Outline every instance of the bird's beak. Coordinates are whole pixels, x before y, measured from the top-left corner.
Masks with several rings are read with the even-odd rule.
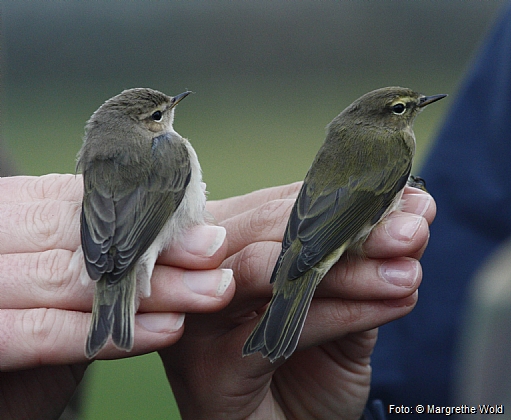
[[[445,94],[439,94],[437,95],[427,96],[423,96],[420,98],[418,107],[420,107],[420,108],[439,100],[449,95]]]
[[[171,104],[171,108],[173,108],[183,99],[187,96],[193,92],[191,91],[187,91],[172,97]]]

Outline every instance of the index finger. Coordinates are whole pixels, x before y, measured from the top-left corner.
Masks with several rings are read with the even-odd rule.
[[[227,219],[238,215],[247,211],[253,210],[268,202],[275,200],[291,198],[296,198],[297,194],[301,187],[302,182],[296,182],[291,184],[280,186],[267,188],[259,190],[240,196],[233,197],[221,200],[211,201],[207,201],[207,209],[215,218],[217,222],[221,222]]]
[[[83,188],[81,175],[65,174],[50,174],[39,177],[33,176],[20,176],[0,178],[0,203],[21,203],[37,201],[46,199],[68,201],[81,201],[83,193]]]

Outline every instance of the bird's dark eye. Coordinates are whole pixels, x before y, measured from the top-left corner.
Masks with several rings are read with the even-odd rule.
[[[400,115],[404,113],[406,109],[406,108],[405,104],[401,103],[398,103],[392,106],[392,112],[395,114]]]
[[[162,117],[162,112],[160,111],[155,111],[155,112],[151,114],[151,119],[157,122],[161,121]]]

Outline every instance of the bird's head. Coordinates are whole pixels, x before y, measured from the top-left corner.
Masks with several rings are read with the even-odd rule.
[[[424,95],[407,88],[397,87],[387,87],[372,91],[364,95],[352,103],[343,113],[345,118],[354,119],[357,124],[381,126],[398,129],[404,129],[411,126],[415,118],[424,107],[447,96],[444,94],[429,96]]]
[[[128,118],[144,127],[154,133],[168,132],[172,130],[172,126],[174,115],[174,108],[179,102],[192,92],[187,91],[173,97],[171,97],[153,89],[145,88],[132,88],[124,91],[108,100],[96,111],[91,119],[101,120],[103,116],[107,117],[109,121],[114,121]]]

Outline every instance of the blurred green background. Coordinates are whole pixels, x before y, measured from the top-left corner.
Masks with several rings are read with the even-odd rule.
[[[197,93],[179,104],[174,125],[177,131],[191,140],[199,156],[212,200],[302,179],[324,137],[324,126],[347,105],[368,90],[391,85],[406,86],[427,94],[448,93],[452,96],[424,112],[415,124],[419,154],[414,172],[420,173],[420,164],[443,117],[456,93],[456,87],[471,56],[503,2],[474,0],[456,1],[275,1],[248,2],[208,1],[173,2],[169,1],[92,2],[69,1],[2,1],[1,89],[1,139],[21,174],[38,175],[51,172],[74,172],[75,156],[81,144],[84,122],[101,103],[124,89],[134,87],[151,87],[172,95],[189,89]],[[85,377],[84,419],[179,419],[158,356],[149,355],[125,360],[93,363]]]

